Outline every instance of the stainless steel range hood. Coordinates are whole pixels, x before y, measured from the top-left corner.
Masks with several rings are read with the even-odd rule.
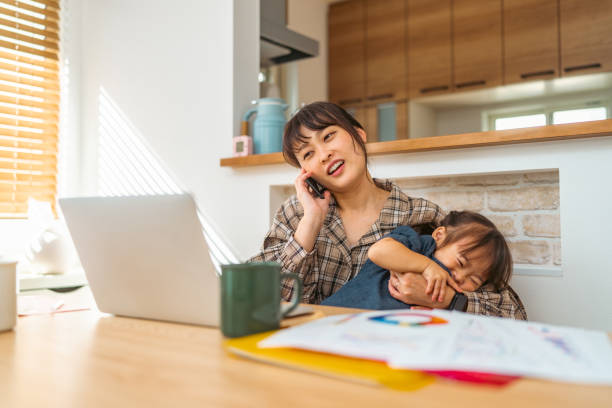
[[[287,28],[287,7],[286,0],[260,0],[260,62],[261,66],[267,66],[275,64],[280,64],[304,58],[313,57],[318,55],[318,42],[312,39],[302,35]]]

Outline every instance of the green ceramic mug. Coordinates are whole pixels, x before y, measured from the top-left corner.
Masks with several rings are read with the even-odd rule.
[[[292,273],[281,273],[281,268],[279,264],[274,262],[265,262],[263,263],[253,263],[222,265],[221,286],[221,329],[224,336],[229,337],[237,337],[272,330],[279,329],[281,319],[297,307],[302,297],[302,284],[298,276]],[[290,304],[281,311],[281,279],[291,279],[295,281],[293,297]]]

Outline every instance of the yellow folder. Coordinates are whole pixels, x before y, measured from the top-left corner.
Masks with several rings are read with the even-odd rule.
[[[384,362],[353,358],[288,348],[261,348],[257,346],[258,342],[274,333],[274,331],[232,339],[225,340],[224,345],[229,352],[247,358],[262,362],[305,371],[327,376],[351,380],[357,382],[373,385],[382,385],[396,390],[409,391],[419,389],[433,382],[436,377],[419,371],[390,369]]]

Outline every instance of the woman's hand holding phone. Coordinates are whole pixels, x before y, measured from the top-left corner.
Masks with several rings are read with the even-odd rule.
[[[309,187],[306,182],[307,177],[311,177],[312,173],[302,169],[294,183],[297,197],[304,210],[304,216],[301,220],[293,236],[303,248],[308,251],[312,250],[315,241],[327,214],[331,197],[331,193],[326,189],[323,193],[323,199],[321,199],[309,191]]]

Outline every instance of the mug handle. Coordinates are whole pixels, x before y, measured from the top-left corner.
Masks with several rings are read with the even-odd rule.
[[[292,273],[289,272],[281,274],[281,280],[286,278],[291,279],[295,282],[294,288],[294,292],[290,304],[285,307],[281,312],[281,318],[284,318],[288,314],[297,308],[302,298],[303,288],[301,281],[297,274]]]

